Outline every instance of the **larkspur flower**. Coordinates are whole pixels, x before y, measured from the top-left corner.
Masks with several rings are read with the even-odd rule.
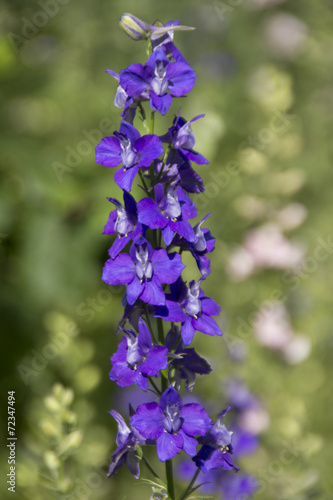
[[[161,228],[164,241],[167,246],[171,243],[173,237],[176,232],[188,241],[194,241],[195,234],[188,220],[197,216],[197,210],[193,202],[177,184],[169,187],[165,194],[163,184],[157,184],[155,187],[155,201],[151,198],[144,198],[138,202],[138,215],[139,221],[152,229]]]
[[[180,156],[188,160],[196,162],[198,164],[209,164],[209,161],[202,155],[193,149],[195,148],[196,142],[191,126],[192,123],[205,116],[204,114],[200,114],[187,122],[184,118],[179,115],[174,119],[173,126],[169,128],[168,133],[161,137],[162,142],[165,142],[171,144],[173,148],[177,151]]]
[[[138,324],[139,333],[138,335],[132,330],[123,330],[125,335],[119,344],[117,352],[112,356],[111,361],[113,367],[110,372],[110,379],[116,382],[119,387],[126,387],[135,383],[144,391],[148,391],[148,376],[160,376],[160,370],[167,369],[167,358],[168,348],[160,345],[152,344],[150,333],[144,321],[140,318]]]
[[[186,348],[181,340],[176,347],[177,341],[179,337],[179,329],[174,325],[168,333],[165,340],[165,344],[170,351],[174,350],[174,356],[169,365],[169,379],[174,381],[175,387],[179,392],[182,380],[184,380],[186,384],[186,390],[192,392],[195,382],[196,374],[202,375],[211,373],[211,368],[208,362],[197,353],[194,348]]]
[[[138,448],[142,445],[146,443],[146,439],[141,436],[138,431],[134,428],[131,430],[127,425],[122,416],[114,410],[111,410],[110,413],[116,421],[118,425],[118,431],[116,437],[117,450],[113,453],[111,463],[108,472],[108,477],[112,477],[116,473],[117,473],[121,466],[126,463],[130,471],[135,478],[138,479],[140,475]]]
[[[200,288],[200,279],[196,285],[194,280],[189,283],[187,287],[180,277],[177,281],[170,286],[171,294],[167,294],[165,303],[165,307],[156,307],[155,316],[163,318],[165,321],[178,322],[182,322],[181,331],[181,335],[185,345],[189,345],[192,341],[195,332],[199,331],[212,336],[217,335],[221,336],[222,332],[216,322],[211,317],[219,314],[221,310],[220,306],[212,299],[204,295]]]
[[[152,54],[144,66],[138,63],[133,64],[120,72],[120,85],[130,97],[137,98],[149,88],[150,103],[151,107],[154,111],[158,111],[163,115],[167,112],[171,105],[172,101],[172,97],[181,97],[191,91],[194,85],[196,77],[196,73],[187,63],[181,62],[170,62],[163,50],[157,49]]]
[[[224,423],[224,418],[226,414],[230,409],[230,407],[228,407],[220,413],[215,424],[211,428],[206,436],[202,439],[203,445],[196,456],[193,459],[197,466],[205,473],[217,468],[221,467],[226,470],[232,470],[230,469],[240,470],[233,462],[230,455],[234,452],[231,444],[232,436],[232,432],[228,431]]]
[[[156,31],[151,34],[149,38],[150,38],[152,49],[155,50],[159,48],[164,51],[168,58],[173,58],[175,61],[180,62],[188,63],[186,59],[173,42],[175,30],[184,30],[185,27],[188,30],[195,29],[190,27],[181,26],[179,20],[174,21],[169,21],[164,25],[159,21],[155,21],[153,25],[154,29],[159,28],[162,30],[160,31]]]
[[[141,435],[148,439],[156,439],[157,454],[161,462],[171,459],[175,456],[182,450],[191,456],[196,455],[196,448],[198,443],[194,436],[203,436],[207,431],[211,425],[211,421],[207,413],[201,405],[194,403],[187,404],[183,406],[181,397],[171,385],[162,395],[159,403],[149,403],[140,405],[131,419],[131,425],[137,429]]]
[[[167,253],[165,249],[153,249],[149,242],[143,237],[138,237],[134,241],[130,249],[130,254],[121,253],[114,259],[109,259],[105,264],[103,271],[102,279],[108,284],[116,285],[123,284],[127,284],[127,301],[132,306],[138,298],[149,304],[158,305],[165,305],[165,296],[161,284],[170,284],[176,281],[185,267],[182,263],[180,255],[176,253]]]
[[[178,236],[173,240],[173,245],[178,246],[184,251],[190,251],[192,255],[195,259],[199,270],[204,280],[211,272],[210,265],[210,261],[205,254],[212,252],[215,247],[215,239],[207,228],[200,228],[205,221],[211,214],[208,214],[200,220],[193,229],[195,237],[192,242]]]
[[[138,105],[142,102],[149,100],[149,95],[147,91],[142,93],[141,95],[134,99],[133,97],[128,96],[125,90],[119,85],[120,75],[111,69],[107,69],[106,72],[113,78],[118,82],[118,85],[114,101],[115,106],[119,108],[125,108],[121,114],[123,120],[133,125],[133,123]]]
[[[130,191],[134,179],[141,166],[149,166],[153,160],[159,157],[163,152],[163,148],[161,142],[155,134],[141,136],[137,129],[129,123],[122,121],[119,132],[114,132],[114,136],[105,137],[96,147],[96,162],[107,167],[115,167],[122,163],[123,165],[114,175],[115,182],[125,191]]]
[[[156,177],[158,178],[160,183],[167,184],[174,184],[179,183],[179,186],[187,192],[192,193],[199,193],[205,190],[202,179],[192,167],[190,162],[186,158],[182,158],[175,149],[171,149],[167,157],[165,166],[162,161],[158,159],[154,161],[154,169]]]
[[[117,208],[110,213],[107,223],[104,228],[103,234],[112,235],[117,233],[118,236],[109,251],[110,258],[115,258],[118,254],[126,245],[131,240],[144,233],[142,226],[138,221],[137,216],[137,205],[133,196],[124,190],[123,195],[124,205],[114,198],[106,198]]]

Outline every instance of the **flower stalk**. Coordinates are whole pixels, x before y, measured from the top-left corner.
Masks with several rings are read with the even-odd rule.
[[[189,393],[193,390],[196,376],[211,373],[210,365],[190,345],[196,332],[211,336],[221,336],[222,332],[214,319],[222,309],[213,299],[206,296],[201,287],[210,272],[210,259],[206,256],[213,252],[215,241],[208,228],[201,228],[208,215],[195,225],[191,221],[199,215],[193,198],[204,190],[203,181],[192,165],[208,165],[208,160],[195,149],[196,141],[191,125],[205,115],[200,115],[188,120],[179,115],[169,120],[165,135],[158,136],[154,133],[156,116],[165,117],[173,101],[188,94],[194,86],[197,75],[173,42],[175,30],[192,30],[176,21],[169,21],[165,25],[158,21],[151,25],[129,14],[123,14],[119,23],[132,40],[148,40],[148,58],[145,64],[134,63],[117,73],[112,70],[106,70],[118,83],[115,105],[123,108],[119,131],[101,141],[96,148],[96,162],[106,167],[116,168],[114,181],[123,191],[123,202],[108,198],[115,208],[110,214],[103,234],[116,235],[103,270],[102,280],[109,285],[125,284],[126,290],[123,301],[125,308],[118,330],[123,335],[116,351],[111,358],[110,379],[120,387],[137,386],[144,392],[151,391],[157,396],[155,401],[138,405],[136,409],[131,408],[129,425],[115,409],[110,412],[119,427],[116,439],[117,448],[112,457],[108,476],[113,476],[124,463],[136,479],[140,477],[140,462],[144,463],[154,477],[152,500],[168,496],[170,500],[177,500],[172,459],[179,453],[184,453],[196,464],[197,470],[180,500],[184,500],[192,491],[199,472],[219,468],[239,470],[232,460],[231,435],[222,422],[226,411],[220,414],[215,425],[201,403],[183,403],[180,392],[183,381]],[[165,463],[166,484],[162,482],[144,455],[141,448],[148,444],[155,444],[158,461]],[[186,283],[181,276],[185,266],[182,261],[183,252],[189,252],[195,260],[201,277]],[[132,186],[138,176],[141,180],[144,196],[137,201],[131,193]],[[134,124],[137,113],[147,133],[142,136]],[[147,122],[145,106],[150,108],[149,127]]]

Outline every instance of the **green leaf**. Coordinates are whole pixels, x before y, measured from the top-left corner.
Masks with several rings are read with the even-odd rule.
[[[161,487],[166,490],[167,488],[166,484],[161,480],[156,478],[156,480],[154,481],[144,478],[141,478],[141,482],[142,481],[145,483],[158,488],[161,489]]]

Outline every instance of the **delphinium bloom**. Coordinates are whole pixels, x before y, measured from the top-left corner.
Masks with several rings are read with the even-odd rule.
[[[176,253],[168,254],[165,249],[161,249],[154,250],[148,241],[142,237],[138,237],[133,243],[130,249],[130,254],[122,253],[118,255],[115,259],[109,259],[104,266],[102,279],[107,283],[112,285],[121,284],[127,284],[127,302],[132,305],[139,297],[143,301],[155,305],[165,305],[165,296],[161,284],[175,282],[185,267],[182,263],[180,255]]]
[[[197,216],[197,210],[193,202],[177,183],[169,187],[165,193],[163,185],[158,183],[155,187],[155,200],[149,197],[141,200],[138,202],[139,221],[152,229],[162,229],[162,233],[165,244],[168,246],[171,242],[175,233],[177,233],[187,241],[194,241],[195,237],[193,229],[188,220]]]
[[[131,430],[127,425],[122,416],[114,410],[111,410],[110,413],[117,422],[118,426],[118,431],[116,437],[117,450],[113,453],[110,466],[108,472],[108,477],[112,477],[119,469],[125,462],[134,477],[138,479],[140,475],[138,448],[146,442],[146,441],[135,428]]]
[[[202,436],[206,433],[210,426],[210,419],[206,411],[199,404],[193,403],[182,406],[182,400],[180,396],[171,385],[162,395],[159,403],[149,403],[140,405],[131,419],[131,425],[137,429],[146,439],[156,439],[157,452],[159,459],[163,462],[171,459],[179,453],[182,449],[188,454],[192,456],[196,454],[196,448],[198,443],[194,436]]]
[[[187,63],[181,62],[171,62],[162,49],[156,49],[149,58],[145,65],[137,63],[131,65],[127,68],[120,71],[120,85],[130,97],[137,98],[145,91],[149,89],[150,103],[151,107],[154,111],[158,111],[163,115],[167,112],[171,105],[172,101],[172,97],[180,97],[190,92],[194,85],[196,77],[196,73]]]
[[[230,407],[228,407],[220,413],[215,424],[211,428],[206,436],[202,439],[203,445],[196,456],[192,459],[203,472],[208,472],[213,469],[221,467],[224,469],[229,470],[233,469],[240,470],[233,462],[230,455],[234,452],[231,444],[232,436],[232,432],[228,431],[224,423],[224,418],[226,414],[230,409]]]
[[[207,228],[201,228],[202,225],[211,214],[207,214],[197,223],[193,229],[194,233],[194,241],[189,241],[177,235],[173,241],[173,245],[178,246],[184,251],[190,251],[192,255],[195,259],[203,280],[211,273],[210,264],[210,260],[208,259],[206,254],[212,252],[215,246],[215,239]]]
[[[109,197],[108,200],[117,208],[110,213],[107,223],[104,228],[103,234],[112,235],[118,233],[118,237],[117,237],[109,251],[110,258],[115,258],[119,252],[123,249],[130,240],[135,238],[143,233],[143,229],[137,218],[137,205],[135,200],[131,194],[125,191],[123,192],[124,206],[117,199]]]
[[[96,162],[107,167],[114,167],[119,166],[121,162],[123,165],[115,174],[114,178],[119,187],[126,191],[130,191],[134,179],[141,166],[149,166],[153,160],[159,157],[163,152],[163,148],[159,138],[155,134],[149,135],[141,136],[137,129],[126,121],[122,121],[119,132],[114,132],[114,136],[105,137],[96,148]]]
[[[204,481],[200,489],[201,494],[210,497],[215,494],[216,498],[221,498],[224,500],[247,500],[255,493],[258,488],[258,480],[253,476],[244,474],[240,472],[236,474],[230,473],[230,471],[223,470],[219,469],[213,469],[205,473],[204,477],[202,478]],[[188,482],[192,479],[197,469],[195,464],[184,459],[177,463],[177,475],[180,480]]]
[[[167,134],[161,137],[162,142],[167,142],[173,147],[182,158],[196,162],[198,164],[208,164],[209,162],[205,157],[196,151],[194,149],[196,142],[191,126],[192,123],[205,116],[204,114],[195,117],[187,122],[184,118],[179,116],[174,119],[173,126],[169,129]]]
[[[181,339],[176,347],[179,336],[179,327],[173,326],[169,332],[165,340],[165,344],[170,351],[174,350],[174,357],[169,364],[169,379],[174,381],[175,387],[179,392],[182,380],[184,380],[186,384],[186,390],[192,392],[197,374],[204,375],[211,373],[211,368],[208,362],[197,353],[194,348],[185,347],[185,346]]]
[[[125,335],[119,344],[117,352],[112,356],[111,360],[113,367],[110,373],[110,379],[116,381],[120,387],[126,387],[135,383],[144,391],[148,391],[148,376],[160,376],[160,370],[167,369],[167,358],[168,348],[163,346],[152,344],[150,332],[144,322],[140,317],[139,322],[139,332],[138,336],[133,330],[124,330]]]
[[[223,335],[218,325],[211,316],[215,316],[219,314],[221,309],[219,305],[212,299],[204,295],[200,288],[200,279],[197,284],[193,279],[187,286],[180,277],[177,281],[170,286],[171,294],[167,294],[164,308],[156,307],[156,316],[172,322],[181,322],[181,335],[185,346],[190,344],[196,331],[199,331],[209,335]]]

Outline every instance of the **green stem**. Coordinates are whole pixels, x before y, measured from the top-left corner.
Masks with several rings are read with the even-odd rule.
[[[139,173],[141,180],[143,184],[143,186],[146,192],[149,194],[148,187],[144,178],[142,171],[139,168]]]
[[[152,161],[150,165],[150,175],[151,187],[155,186],[154,185],[154,179],[155,175],[154,168],[154,161]],[[150,128],[149,133],[152,134],[154,133],[155,113],[153,110],[151,113]]]
[[[157,318],[158,334],[158,336],[160,344],[164,346],[165,345],[164,334],[164,330],[163,321],[161,318]],[[162,394],[168,387],[168,381],[164,374],[161,371],[161,390]]]
[[[174,487],[173,474],[172,459],[166,461],[165,464],[166,473],[167,483],[168,494],[171,500],[175,500],[175,491]]]
[[[156,181],[156,185],[162,176],[164,169],[164,168],[166,164],[167,157],[171,148],[171,145],[169,144],[164,154],[162,162],[162,166],[160,172],[159,171]]]
[[[181,497],[180,500],[185,500],[190,493],[191,490],[194,485],[197,478],[200,472],[200,470],[198,467],[192,479],[187,488]]]
[[[141,118],[145,129],[149,132],[149,128],[146,119],[146,114],[143,106],[141,102],[139,100],[138,106],[141,114]]]
[[[148,378],[156,392],[157,392],[158,395],[161,395],[161,391],[160,390],[155,383],[152,377],[149,376]]]
[[[147,459],[143,456],[142,455],[142,460],[143,462],[147,467],[153,475],[155,478],[160,479],[158,475],[154,470]]]
[[[157,340],[156,338],[151,324],[150,317],[148,309],[148,305],[146,303],[144,306],[146,319],[148,324],[149,329],[152,336],[153,341],[156,345],[157,344]]]

